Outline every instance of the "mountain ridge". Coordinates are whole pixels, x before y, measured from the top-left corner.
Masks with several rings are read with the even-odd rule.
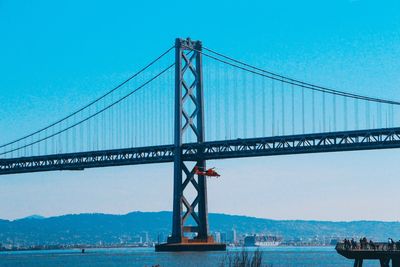
[[[101,243],[116,244],[134,242],[135,238],[146,232],[152,240],[158,240],[160,235],[164,238],[170,234],[172,213],[168,211],[148,212],[135,211],[122,215],[118,215],[98,213],[69,214],[51,217],[31,218],[27,217],[11,221],[7,220],[0,220],[0,244],[22,244],[26,245],[59,244],[97,244]],[[295,220],[281,220],[258,218],[249,216],[209,213],[210,232],[226,232],[235,229],[239,236],[247,234],[267,234],[280,236],[286,240],[310,240],[317,237],[337,238],[365,236],[374,240],[386,240],[389,236],[396,240],[400,239],[400,222],[366,221],[341,221]]]
[[[208,213],[215,215],[221,215],[233,217],[249,218],[273,221],[290,222],[310,222],[333,223],[345,223],[368,222],[391,223],[400,223],[400,220],[396,221],[394,220],[390,221],[378,220],[369,220],[365,219],[359,220],[325,220],[309,219],[311,220],[303,219],[279,219],[265,218],[253,216],[236,214],[218,213]],[[96,212],[75,213],[58,215],[47,217],[38,214],[34,214],[24,217],[10,220],[10,219],[0,219],[0,221],[5,221],[12,222],[27,219],[43,219],[56,218],[68,216],[87,215],[95,215],[118,216],[125,216],[130,214],[141,213],[155,214],[158,213],[168,213],[172,215],[172,211],[134,211],[123,214],[112,214],[108,213]]]

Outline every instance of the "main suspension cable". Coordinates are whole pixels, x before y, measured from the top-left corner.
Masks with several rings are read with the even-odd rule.
[[[84,110],[103,99],[124,85],[137,76],[153,65],[167,54],[173,49],[174,49],[174,45],[160,55],[145,66],[127,79],[106,93],[94,100],[88,104],[82,107],[76,111],[61,119],[47,126],[32,133],[5,144],[1,145],[0,144],[0,148],[2,148],[11,145],[20,141],[28,138],[44,131],[68,119]]]
[[[377,98],[356,94],[343,91],[336,90],[321,86],[316,85],[291,78],[268,71],[246,63],[227,56],[205,47],[203,49],[212,53],[218,56],[226,59],[227,60],[222,59],[199,50],[195,50],[197,51],[210,58],[239,69],[261,76],[283,82],[289,84],[305,88],[316,91],[323,92],[335,95],[363,100],[368,101],[380,103],[396,105],[400,105],[400,102],[396,101]],[[188,47],[186,48],[194,50],[196,49]],[[238,64],[231,63],[233,62]]]
[[[151,78],[135,89],[107,106],[93,114],[71,125],[50,135],[37,140],[23,146],[19,147],[0,153],[0,155],[4,155],[33,145],[41,142],[50,138],[58,135],[85,122],[109,109],[122,101],[138,91],[159,77],[170,69],[174,66],[175,66],[175,63],[173,63],[159,73]]]

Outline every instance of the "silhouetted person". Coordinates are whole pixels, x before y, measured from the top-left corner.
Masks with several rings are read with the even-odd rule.
[[[395,245],[396,245],[396,250],[400,250],[400,240],[398,241],[397,241]]]
[[[352,237],[351,241],[351,245],[352,249],[356,249],[357,245],[357,244]]]
[[[361,239],[360,242],[361,249],[367,249],[367,247],[368,241],[366,237],[365,237]]]
[[[388,248],[391,250],[393,250],[394,246],[394,242],[392,238],[388,238]]]
[[[370,249],[371,249],[375,250],[376,248],[375,244],[371,239],[369,242]]]
[[[346,239],[344,239],[344,246],[346,250],[349,250],[351,246],[350,241]]]

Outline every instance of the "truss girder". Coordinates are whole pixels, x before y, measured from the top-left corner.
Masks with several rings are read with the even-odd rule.
[[[219,159],[298,154],[366,150],[400,148],[400,128],[390,128],[386,129],[365,130],[327,133],[257,138],[228,140],[199,143],[182,144],[182,158],[186,161],[198,161],[210,159]],[[173,162],[175,153],[174,145],[161,146],[98,151],[18,158],[0,159],[0,175],[60,170],[79,170],[90,168],[157,163]],[[193,175],[187,175],[182,184],[183,188],[193,181]]]

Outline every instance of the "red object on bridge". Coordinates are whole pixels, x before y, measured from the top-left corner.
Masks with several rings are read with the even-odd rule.
[[[216,168],[212,168],[205,170],[207,171],[201,171],[198,166],[195,166],[194,169],[194,173],[197,175],[201,175],[211,177],[220,177],[220,173],[219,175],[214,169]]]

